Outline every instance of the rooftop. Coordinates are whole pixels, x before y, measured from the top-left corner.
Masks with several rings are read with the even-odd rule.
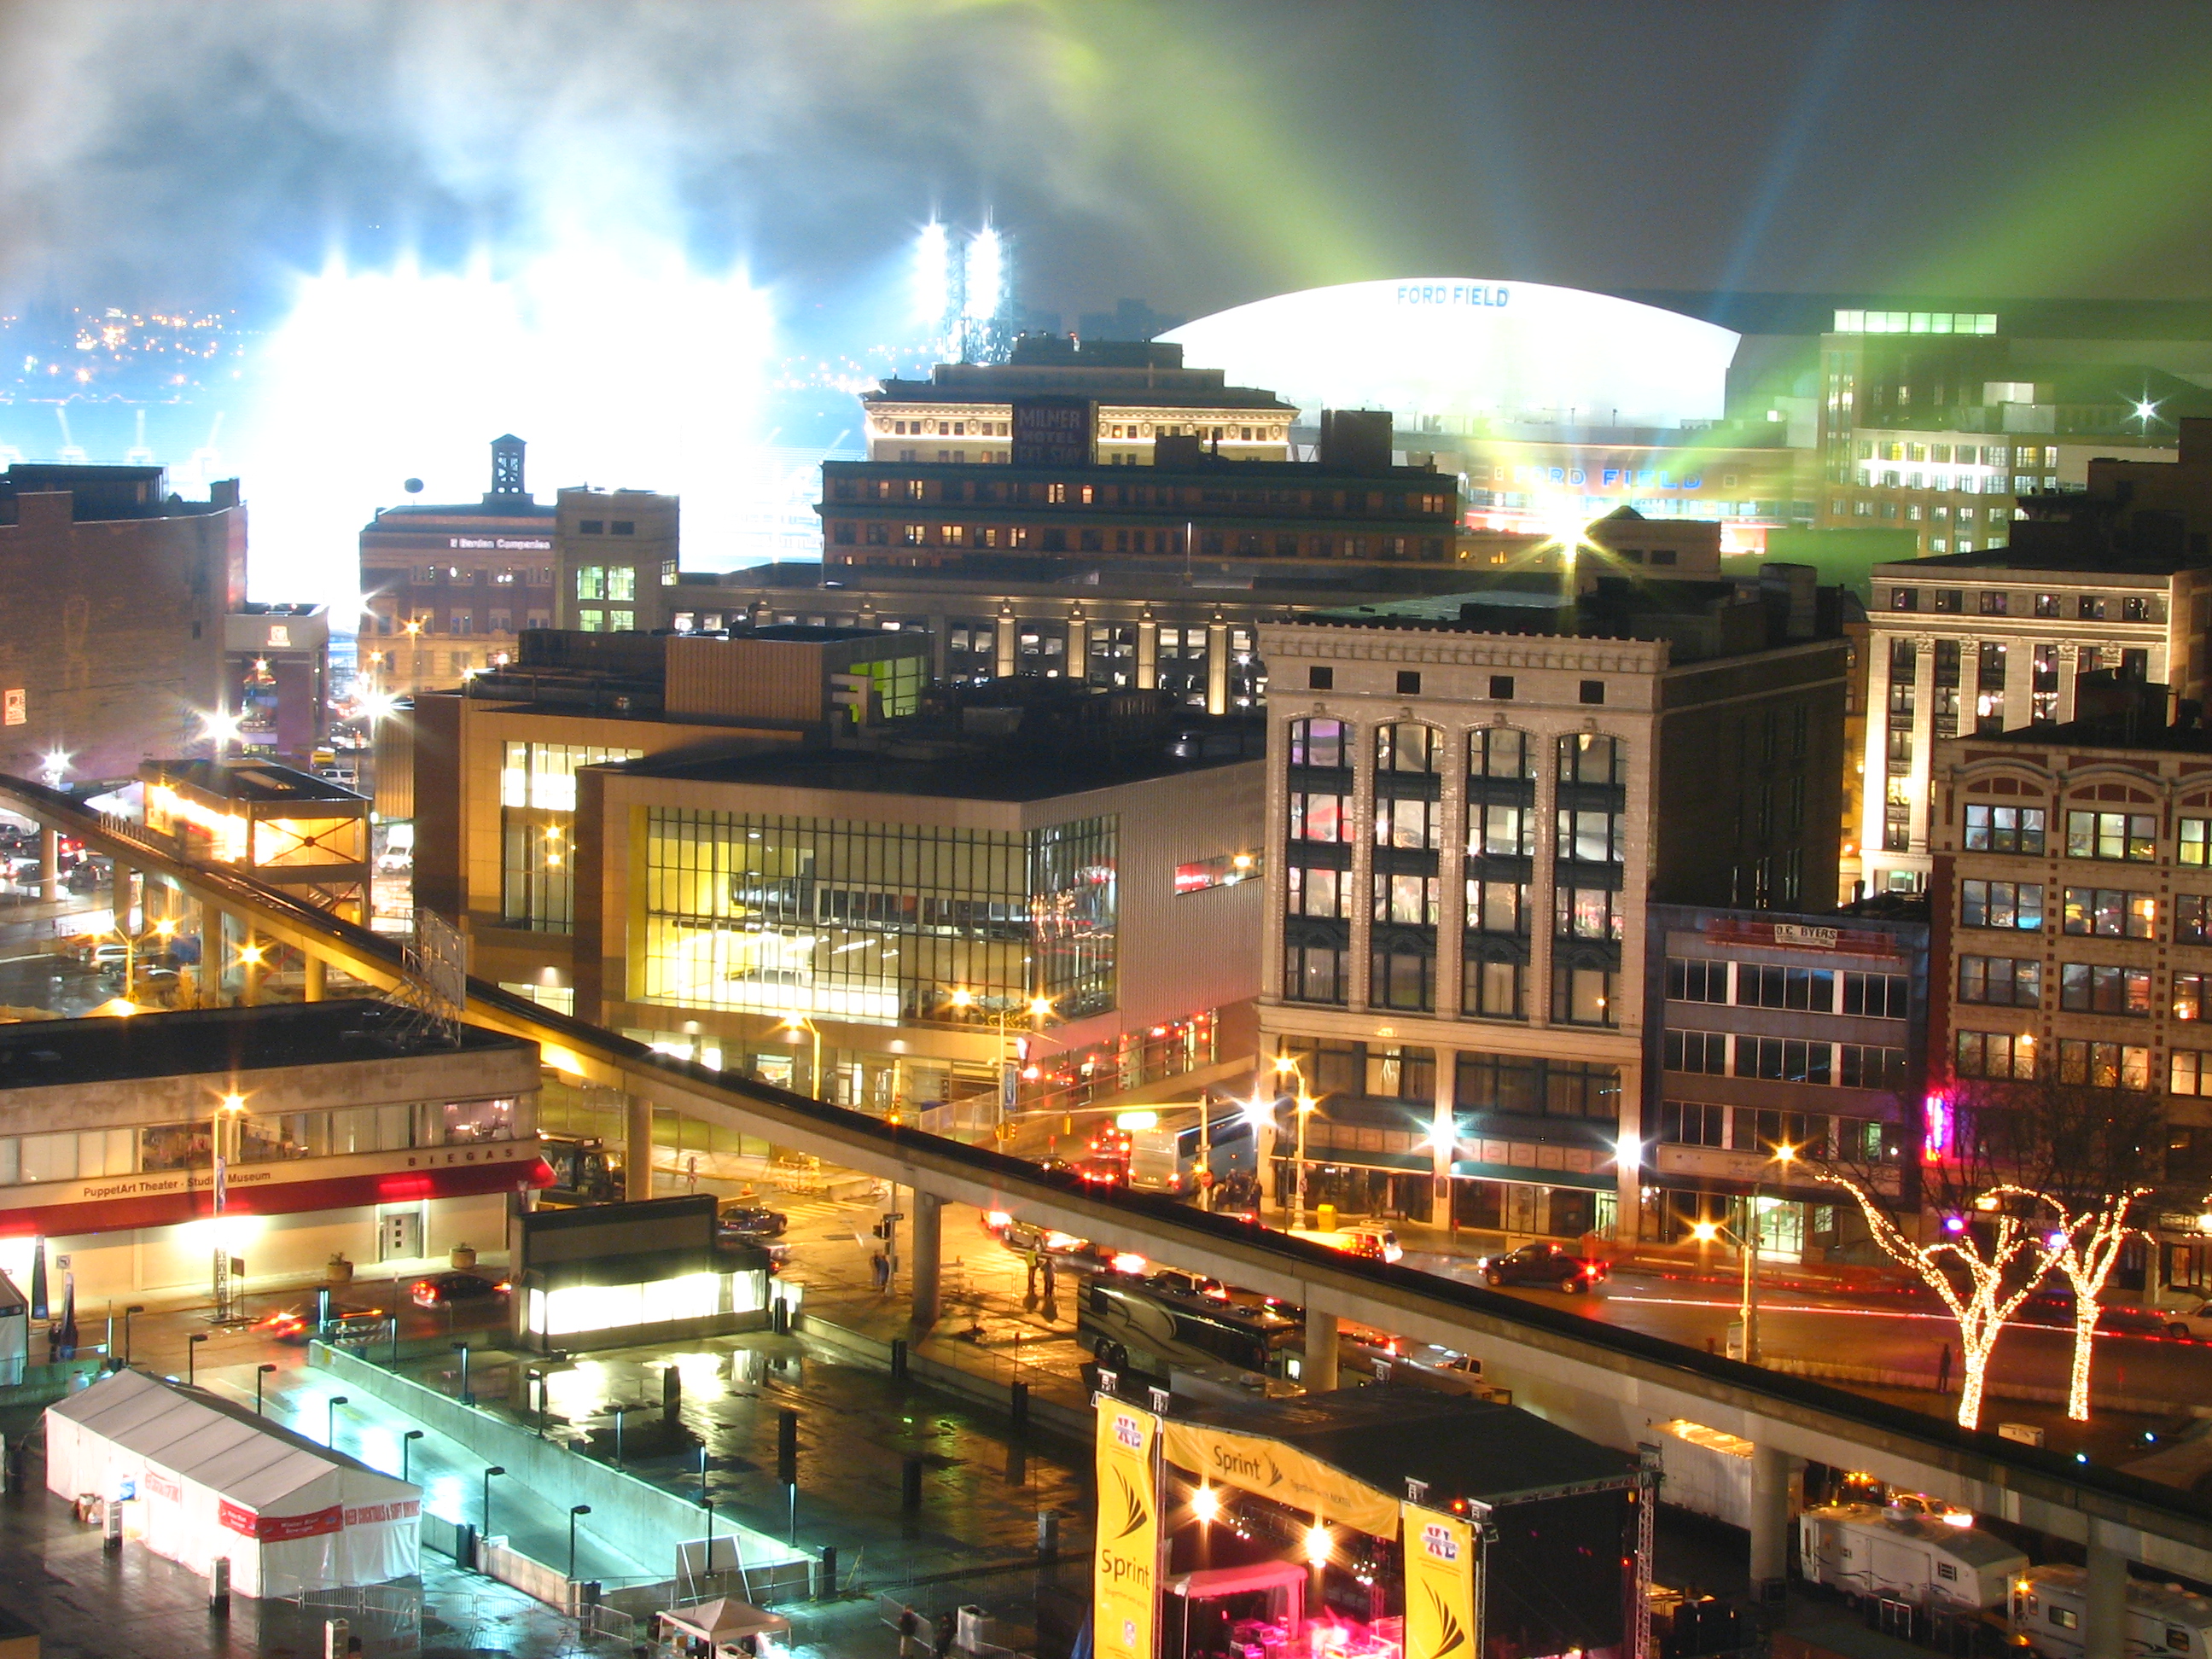
[[[243,1073],[303,1066],[453,1054],[456,1049],[416,1030],[410,1012],[381,1001],[359,1000],[33,1022],[0,1026],[0,1089],[36,1088],[132,1079]],[[479,1027],[461,1026],[459,1052],[489,1053],[528,1047],[523,1041]]]
[[[1176,1407],[1176,1419],[1284,1443],[1394,1498],[1403,1496],[1408,1478],[1428,1483],[1428,1504],[1440,1508],[1459,1499],[1498,1505],[1574,1487],[1627,1486],[1640,1467],[1635,1456],[1599,1445],[1514,1407],[1412,1389],[1372,1388],[1284,1398],[1247,1405]]]
[[[1040,801],[1261,758],[1265,726],[1257,720],[1201,716],[1117,729],[1101,720],[1087,732],[1082,722],[1062,718],[1027,718],[1042,711],[1016,708],[977,709],[971,704],[968,713],[1010,717],[982,723],[992,729],[894,735],[877,751],[832,750],[641,759],[611,769],[630,775],[743,785],[1018,804]]]
[[[300,801],[362,804],[365,798],[323,778],[270,762],[216,762],[204,758],[148,762],[145,767],[173,787],[185,787],[219,799],[252,803],[277,803]]]

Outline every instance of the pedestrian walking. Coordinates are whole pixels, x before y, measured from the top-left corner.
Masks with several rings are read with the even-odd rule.
[[[1942,1347],[1938,1362],[1936,1389],[1939,1395],[1948,1395],[1952,1365],[1952,1347],[1947,1341]]]
[[[878,1251],[871,1253],[871,1272],[875,1286],[879,1292],[888,1291],[890,1277],[888,1259],[884,1252]]]

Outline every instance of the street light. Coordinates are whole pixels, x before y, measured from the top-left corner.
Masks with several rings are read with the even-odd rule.
[[[470,1346],[467,1342],[454,1342],[451,1347],[460,1356],[459,1402],[465,1406],[472,1406],[474,1401],[469,1382]]]
[[[1757,1184],[1754,1180],[1753,1192],[1743,1200],[1743,1218],[1734,1232],[1716,1223],[1701,1221],[1692,1225],[1692,1238],[1705,1243],[1723,1239],[1739,1249],[1742,1266],[1740,1310],[1741,1357],[1746,1364],[1760,1364],[1758,1329],[1757,1281],[1759,1224]],[[1784,1174],[1797,1154],[1796,1147],[1784,1142],[1776,1146],[1770,1161],[1783,1164]]]
[[[787,1016],[777,1029],[789,1032],[794,1038],[803,1031],[811,1035],[811,1064],[809,1077],[809,1087],[816,1099],[823,1099],[821,1071],[822,1037],[818,1028],[810,1018],[794,1014]]]
[[[402,1465],[400,1478],[404,1483],[409,1480],[412,1443],[423,1437],[425,1431],[418,1429],[405,1431],[402,1437]]]
[[[483,1479],[482,1534],[488,1539],[493,1534],[489,1522],[490,1515],[491,1480],[494,1476],[503,1476],[507,1472],[503,1466],[489,1465],[484,1469]]]
[[[349,1396],[337,1395],[330,1398],[327,1402],[326,1422],[326,1446],[335,1450],[335,1417],[337,1409],[349,1403]]]
[[[569,1508],[568,1578],[573,1583],[576,1577],[576,1529],[579,1518],[592,1512],[589,1504],[575,1504]]]
[[[124,1362],[126,1368],[131,1365],[132,1356],[132,1317],[145,1311],[144,1304],[127,1304],[124,1310]]]
[[[196,1363],[198,1346],[210,1340],[206,1333],[194,1333],[187,1336],[187,1386],[196,1386]]]
[[[1000,1070],[997,1115],[1000,1139],[1006,1138],[1006,1126],[1018,1095],[1018,1060],[1008,1054],[1009,1018],[1018,1010],[1026,1012],[1035,1030],[1054,1010],[1054,1000],[1040,994],[1024,1000],[999,995],[980,995],[965,986],[952,989],[948,1001],[960,1011],[979,1010],[992,1017],[997,1037],[997,1059]]]
[[[276,1372],[278,1368],[275,1364],[264,1363],[257,1365],[255,1384],[256,1388],[255,1411],[257,1416],[262,1414],[264,1407],[264,1385],[266,1376]]]

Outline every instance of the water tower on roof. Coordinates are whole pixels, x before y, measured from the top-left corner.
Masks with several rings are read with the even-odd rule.
[[[531,500],[525,482],[525,441],[509,433],[495,439],[491,443],[492,459],[491,489],[483,498],[483,506],[491,507]]]

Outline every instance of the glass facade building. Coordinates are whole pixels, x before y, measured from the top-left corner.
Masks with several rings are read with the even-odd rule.
[[[971,1006],[1003,1006],[1047,997],[1062,1022],[1115,1007],[1117,818],[1105,815],[1020,832],[653,807],[647,813],[643,895],[645,944],[634,994],[645,1002],[893,1024],[910,1021],[968,1022],[975,1012],[953,1006],[955,990],[969,991]]]
[[[506,926],[543,932],[567,933],[573,930],[574,906],[573,830],[577,796],[576,771],[580,767],[640,759],[641,749],[509,741],[505,744],[501,777],[501,920]]]

